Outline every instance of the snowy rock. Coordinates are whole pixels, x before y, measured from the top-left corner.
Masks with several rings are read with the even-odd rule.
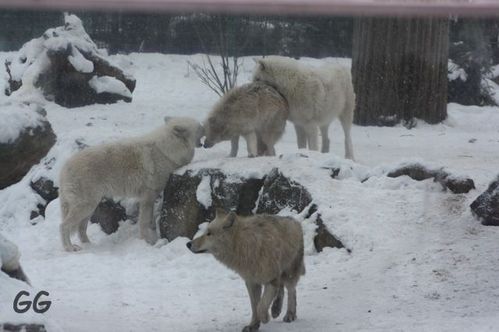
[[[388,172],[387,176],[393,178],[401,176],[408,176],[417,181],[420,181],[433,178],[435,182],[439,182],[445,190],[448,189],[456,194],[468,193],[470,190],[475,189],[474,181],[472,179],[464,177],[457,177],[447,172],[441,168],[437,169],[432,169],[418,163],[411,163],[402,165]]]
[[[116,66],[111,64],[86,33],[80,20],[74,15],[65,15],[65,26],[49,29],[41,37],[32,40],[25,44],[18,53],[17,59],[7,59],[5,63],[9,84],[7,94],[29,95],[40,89],[45,98],[65,107],[76,107],[98,103],[112,103],[122,100],[130,103],[135,86],[135,79]]]
[[[314,246],[317,251],[320,252],[326,247],[337,248],[342,248],[344,247],[343,243],[328,231],[323,221],[320,213],[318,213],[318,208],[316,204],[312,204],[310,208],[307,213],[307,218],[315,218],[315,222],[317,226],[316,232],[316,236],[314,238]]]
[[[19,250],[15,244],[8,240],[0,234],[0,264],[1,272],[5,273],[12,278],[18,279],[29,283],[28,279],[24,273],[19,262],[20,256]]]
[[[499,226],[499,175],[489,186],[487,190],[475,199],[470,206],[472,211],[481,221],[483,225]]]
[[[103,231],[107,234],[111,234],[117,231],[119,227],[119,222],[127,220],[128,218],[126,210],[120,203],[115,201],[111,199],[104,199],[97,207],[90,219],[91,223],[98,223]]]
[[[276,168],[272,169],[269,174],[261,178],[246,178],[240,175],[224,174],[221,170],[208,168],[195,171],[188,170],[181,174],[172,174],[165,189],[163,197],[163,206],[159,222],[160,234],[170,241],[178,237],[193,237],[199,229],[199,225],[214,219],[216,207],[235,211],[240,215],[251,215],[255,210],[259,213],[277,214],[283,210],[292,211],[297,214],[305,210],[313,200],[310,193],[301,185],[287,178]],[[325,247],[333,247],[340,248],[344,245],[330,233],[323,223],[320,214],[316,213],[317,207],[307,216],[313,219],[317,227],[317,233],[314,239],[314,243],[317,251],[321,251]]]
[[[286,208],[300,213],[312,202],[312,198],[309,192],[302,186],[286,177],[275,167],[266,177],[263,186],[262,192],[258,202],[257,213],[277,214],[282,210]]]
[[[45,200],[49,202],[57,198],[58,196],[58,189],[54,184],[52,180],[45,177],[40,177],[38,180],[30,182],[30,184],[31,188]]]
[[[164,200],[159,224],[161,236],[166,238],[170,241],[179,236],[193,237],[197,231],[200,224],[211,221],[214,217],[216,208],[222,208],[226,210],[233,210],[242,215],[250,215],[255,207],[259,192],[264,180],[224,175],[219,169],[204,169],[195,173],[188,171],[181,175],[175,174],[171,175],[163,196]]]
[[[56,137],[52,129],[50,124],[43,115],[43,110],[39,110],[30,106],[21,104],[19,105],[7,105],[5,107],[0,107],[0,115],[5,121],[0,124],[0,190],[19,181],[23,178],[33,165],[38,164],[55,143]]]

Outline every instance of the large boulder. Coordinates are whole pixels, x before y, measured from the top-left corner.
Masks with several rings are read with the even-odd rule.
[[[170,241],[179,236],[192,238],[198,230],[200,224],[211,221],[214,217],[216,207],[235,211],[241,215],[251,215],[254,211],[261,213],[276,214],[284,210],[288,212],[292,211],[297,214],[303,212],[312,203],[312,198],[309,192],[301,185],[283,175],[278,169],[274,168],[264,178],[246,178],[240,175],[226,174],[217,169],[202,169],[196,172],[188,170],[181,174],[173,174],[170,178],[165,189],[163,197],[163,206],[159,221],[160,235]],[[315,207],[313,213],[309,212],[309,216],[317,225],[317,233],[314,239],[316,250],[321,252],[324,247],[343,247],[342,243],[328,231]]]
[[[6,60],[5,65],[9,77],[8,82],[7,94],[16,93],[30,93],[36,88],[41,89],[45,98],[65,107],[76,107],[98,103],[113,103],[121,100],[131,102],[133,92],[135,88],[135,79],[105,59],[105,54],[99,50],[84,29],[81,20],[74,15],[65,15],[65,22],[64,26],[49,29],[40,37],[25,44],[18,53],[16,58]]]
[[[475,189],[474,181],[470,178],[462,177],[453,175],[441,168],[430,168],[418,163],[410,163],[399,166],[388,172],[386,176],[391,177],[408,176],[416,181],[420,181],[432,178],[436,182],[440,183],[445,191],[447,189],[456,194],[460,194],[467,193],[473,189]]]
[[[473,213],[480,219],[482,224],[485,225],[499,226],[499,175],[489,186],[487,190],[475,199],[470,206]]]
[[[214,218],[216,207],[235,211],[241,215],[250,215],[254,209],[263,180],[259,179],[236,177],[228,177],[217,169],[204,169],[196,173],[187,170],[183,175],[172,174],[165,189],[163,197],[163,207],[160,218],[159,226],[161,236],[166,238],[170,241],[179,236],[184,236],[192,238],[197,231],[199,224],[210,221]]]
[[[46,120],[44,110],[34,105],[14,104],[0,106],[0,115],[3,120],[0,126],[0,190],[19,181],[24,177],[33,165],[38,164],[43,157],[45,157],[56,141],[56,137],[51,127],[50,123]]]

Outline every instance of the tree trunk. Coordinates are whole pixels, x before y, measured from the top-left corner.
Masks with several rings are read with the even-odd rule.
[[[355,123],[361,125],[393,125],[401,121],[410,126],[416,117],[432,124],[440,122],[446,118],[447,92],[448,35],[449,29],[448,20],[439,18],[360,18],[355,20],[353,38],[352,73],[356,96]]]

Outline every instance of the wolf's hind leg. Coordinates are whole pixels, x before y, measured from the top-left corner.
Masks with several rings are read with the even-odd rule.
[[[61,216],[64,217],[60,226],[60,233],[62,241],[63,246],[66,251],[78,251],[82,248],[78,246],[71,243],[71,234],[73,230],[77,227],[79,228],[82,223],[87,223],[89,218],[95,209],[96,205],[90,204],[83,205],[79,205],[70,207],[65,215]],[[85,227],[85,235],[82,240],[81,233],[81,229],[79,229],[80,235],[80,239],[85,243],[84,239],[88,240],[86,233],[86,224]]]
[[[277,318],[280,314],[282,309],[284,293],[284,286],[282,285],[280,285],[276,296],[272,304],[271,310],[272,316],[273,318]]]
[[[156,231],[156,225],[153,216],[154,202],[156,195],[152,192],[144,195],[141,199],[139,209],[139,223],[140,237],[146,240],[147,243],[154,245],[158,238]]]
[[[90,243],[90,241],[87,234],[88,218],[85,218],[79,223],[78,228],[78,234],[81,242],[84,243]]]
[[[297,138],[297,143],[298,149],[305,149],[307,146],[307,136],[305,130],[302,126],[296,124],[294,125],[295,129]]]
[[[317,151],[319,150],[318,141],[318,129],[317,125],[310,123],[305,126],[305,131],[306,133],[308,146],[309,150]]]
[[[321,152],[325,153],[329,152],[330,148],[330,142],[328,136],[328,132],[329,124],[326,125],[322,126],[321,125],[320,130],[321,134],[322,142]]]
[[[230,157],[236,157],[238,152],[239,144],[239,136],[237,136],[231,139],[231,150],[229,156]]]
[[[283,321],[287,322],[291,322],[297,319],[296,310],[296,288],[297,280],[292,280],[290,281],[286,281],[285,284],[287,290],[288,296],[287,311],[285,317],[284,315]]]
[[[257,136],[255,132],[252,132],[244,136],[245,139],[247,144],[248,156],[251,157],[256,157],[258,154],[258,148],[257,150],[258,143]]]

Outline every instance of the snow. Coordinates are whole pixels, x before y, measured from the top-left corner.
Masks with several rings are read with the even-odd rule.
[[[471,214],[469,205],[497,175],[499,139],[499,108],[448,104],[449,120],[434,126],[418,122],[416,128],[394,127],[352,127],[356,163],[343,159],[343,134],[338,121],[330,126],[331,154],[297,150],[294,130],[289,123],[281,141],[276,146],[278,157],[247,158],[244,141],[238,158],[227,158],[231,143],[221,143],[210,149],[197,149],[194,161],[188,168],[217,167],[241,177],[260,177],[275,167],[309,190],[326,226],[351,250],[326,249],[320,254],[314,252],[312,241],[315,225],[292,211],[280,211],[284,215],[294,215],[304,226],[307,272],[298,285],[298,320],[290,325],[276,319],[260,328],[264,331],[493,331],[499,323],[499,260],[497,256],[499,229],[482,226]],[[77,253],[64,253],[59,240],[60,213],[58,199],[48,205],[45,218],[29,221],[29,212],[42,200],[29,187],[30,180],[46,175],[58,184],[58,174],[64,161],[83,145],[93,145],[142,134],[159,126],[165,116],[191,116],[202,121],[218,97],[203,85],[189,68],[186,60],[201,64],[203,55],[186,56],[153,54],[113,55],[112,60],[133,74],[137,81],[133,102],[66,109],[47,101],[44,106],[58,140],[47,156],[18,183],[0,191],[0,232],[19,247],[23,269],[33,285],[33,292],[43,289],[50,292],[51,309],[43,315],[13,313],[11,305],[13,297],[26,284],[0,276],[0,318],[12,321],[42,321],[49,325],[49,331],[232,331],[241,329],[250,319],[249,301],[243,281],[209,255],[194,255],[185,248],[186,237],[150,246],[138,238],[138,226],[129,220],[122,223],[118,231],[108,237],[93,223],[87,228],[92,242]],[[433,167],[444,167],[453,174],[474,178],[477,189],[461,196],[442,191],[441,186],[430,179],[419,182],[406,177],[390,178],[383,175],[394,167],[414,160]],[[252,58],[243,58],[239,84],[249,81],[254,64]],[[307,59],[303,62],[316,66],[324,62],[350,64],[350,59]],[[204,179],[197,192],[197,200],[207,205],[208,180]],[[330,168],[340,168],[337,179],[330,177]],[[0,95],[0,105],[13,100]],[[0,52],[0,61],[13,55]]]
[[[203,176],[201,181],[198,186],[196,192],[197,201],[201,204],[207,209],[212,205],[211,191],[210,182],[211,177],[209,176]]]
[[[463,68],[456,64],[451,60],[449,58],[448,63],[448,80],[451,81],[458,79],[462,81],[466,81],[467,79],[467,74]]]
[[[22,132],[30,128],[35,128],[41,125],[44,119],[42,114],[37,111],[38,107],[34,105],[29,106],[24,104],[5,102],[7,103],[0,103],[0,118],[3,120],[0,124],[0,144],[10,143],[16,140]]]
[[[73,47],[72,49],[72,53],[68,58],[69,61],[74,68],[78,71],[84,73],[89,73],[93,72],[94,68],[93,62],[90,61],[85,58],[78,49]]]
[[[123,96],[131,98],[132,96],[131,92],[128,89],[123,82],[113,77],[109,76],[93,76],[89,81],[90,87],[99,94],[105,92],[114,94],[118,94]]]

